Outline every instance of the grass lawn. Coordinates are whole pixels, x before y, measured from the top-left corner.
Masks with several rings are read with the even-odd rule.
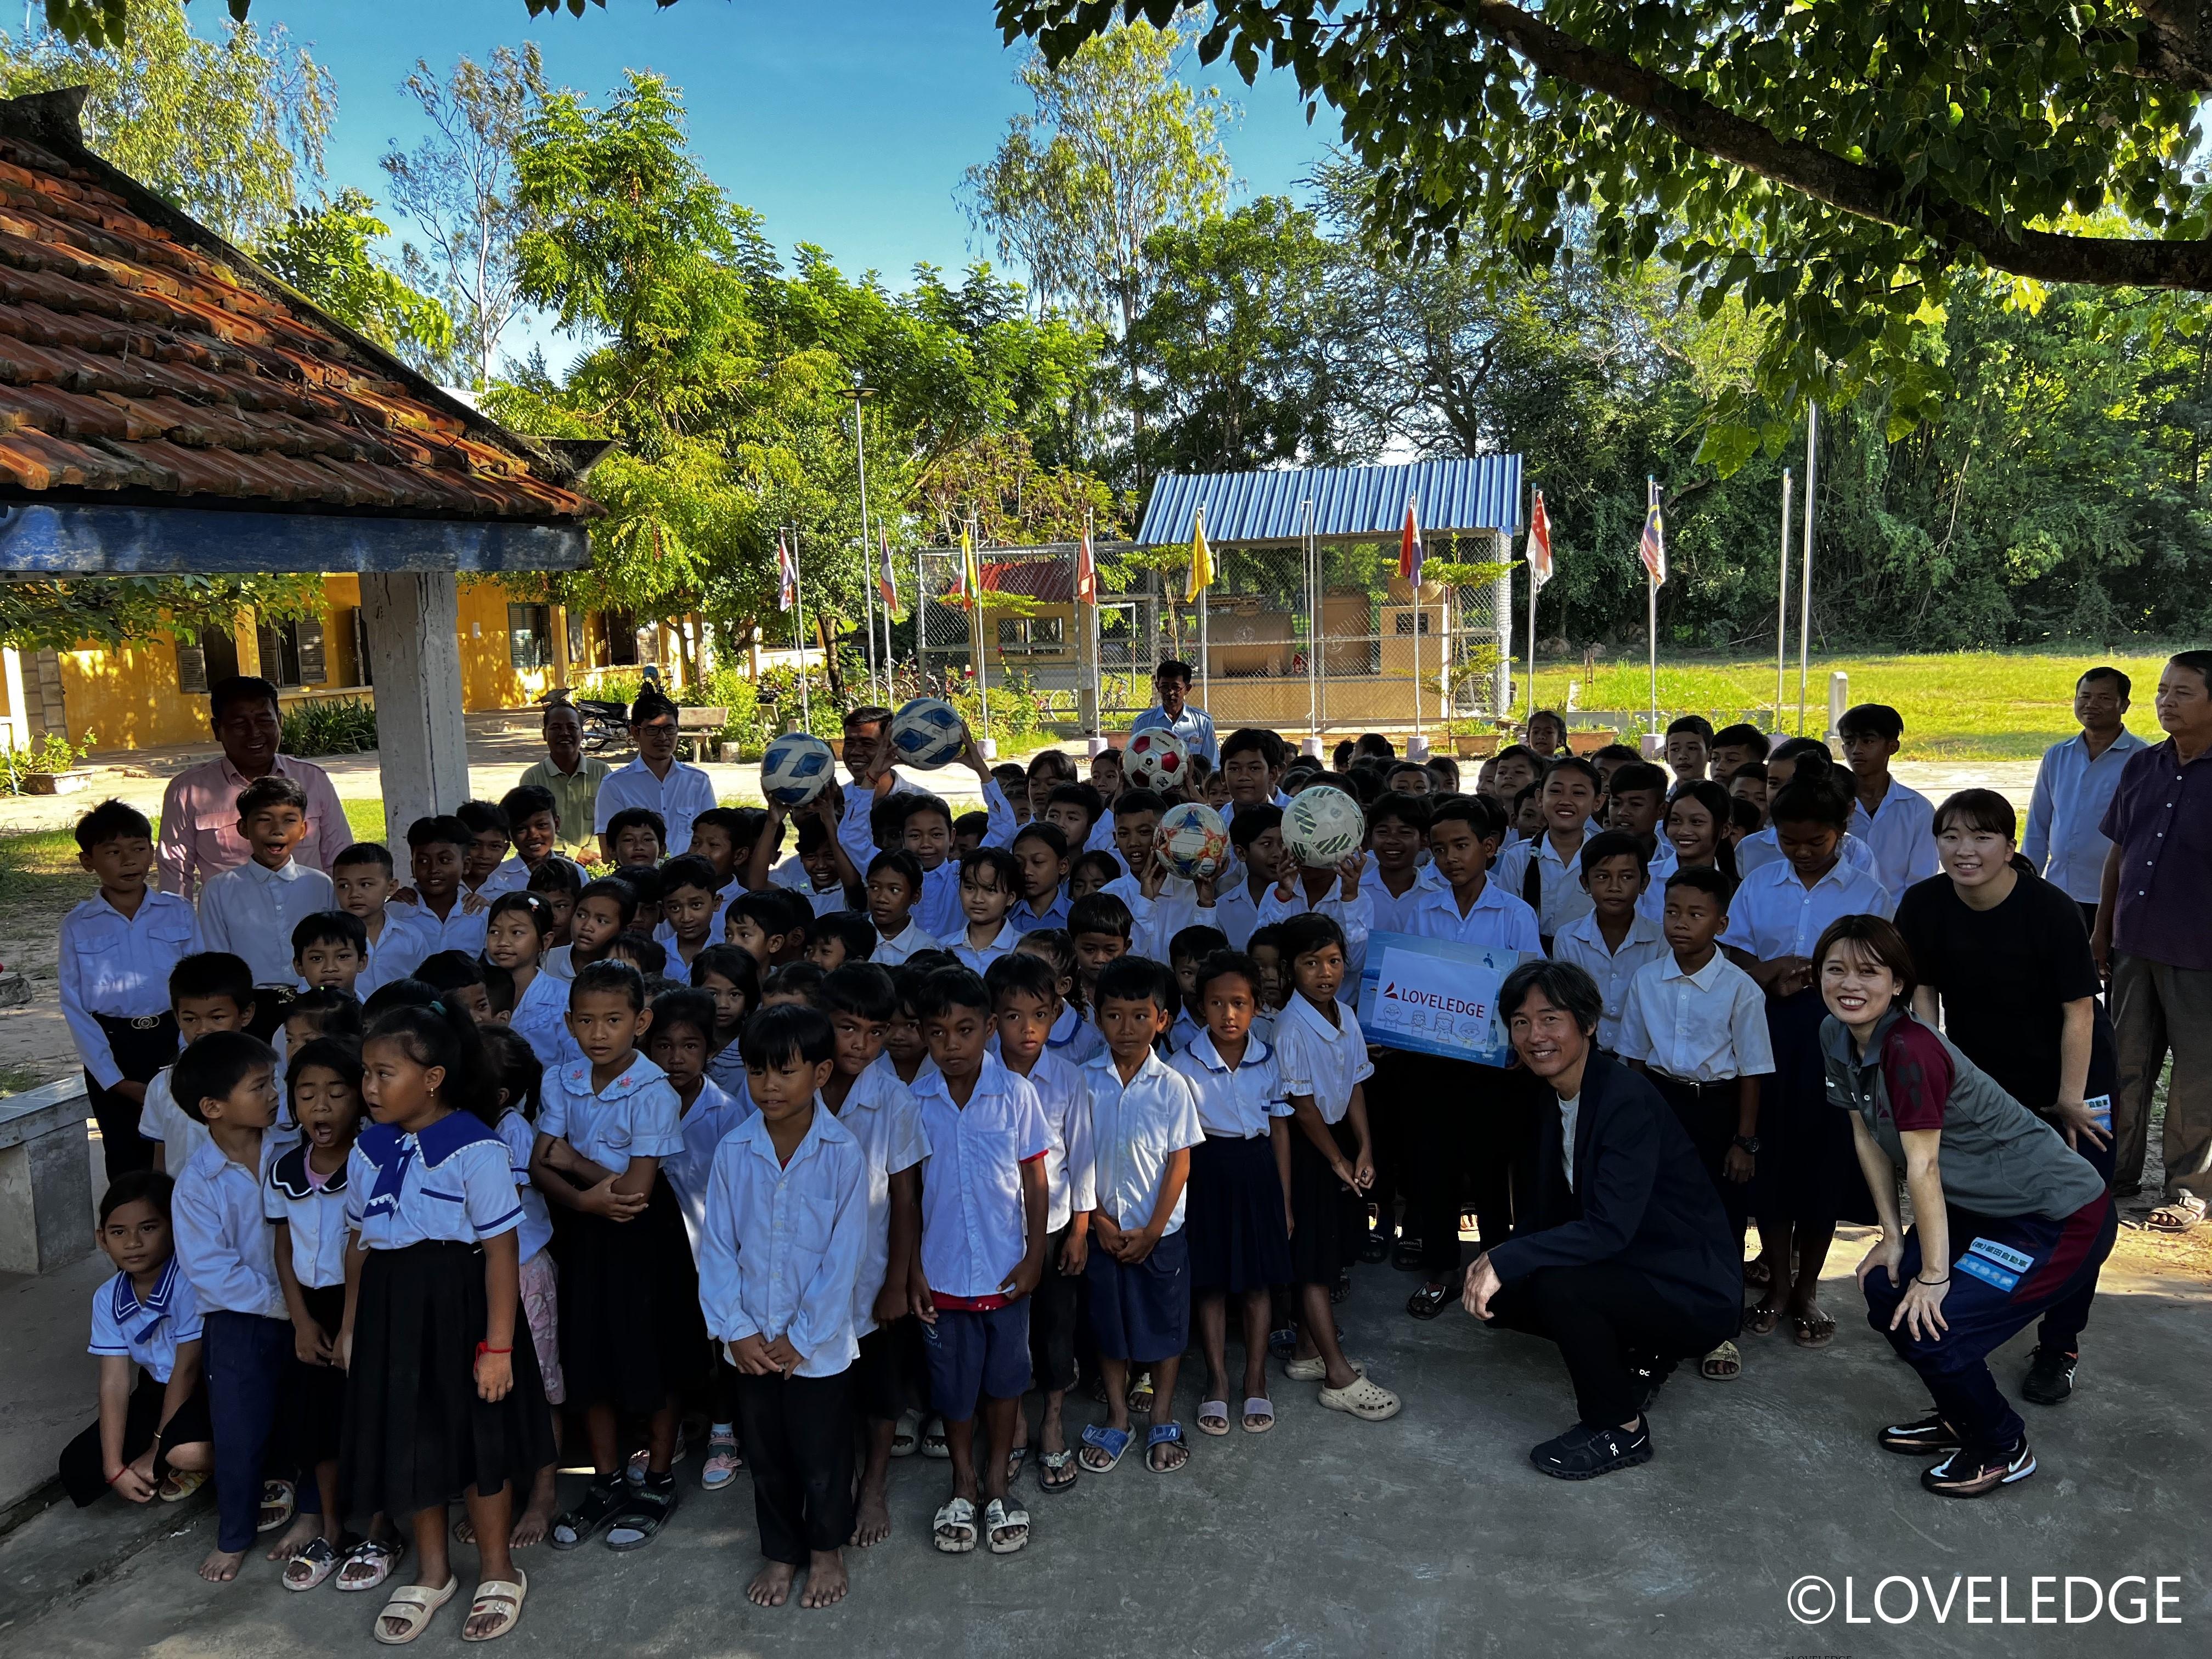
[[[2075,732],[2070,704],[2074,681],[2090,665],[2106,660],[2130,676],[2135,684],[2130,724],[2140,735],[2158,737],[2150,704],[2165,655],[2111,657],[2023,652],[1820,657],[1812,660],[1808,687],[1808,730],[1825,720],[1828,675],[1838,669],[1849,674],[1851,702],[1881,702],[1899,708],[1906,725],[1902,758],[1925,761],[2035,758],[2051,744]],[[1662,654],[1659,669],[1659,701],[1662,710],[1704,712],[1718,722],[1773,708],[1775,683],[1773,659],[1670,659]],[[1625,659],[1598,665],[1594,684],[1581,686],[1577,701],[1589,709],[1638,710],[1649,705],[1649,670],[1645,660]],[[1537,706],[1564,708],[1569,682],[1583,678],[1580,663],[1538,664]],[[1786,730],[1796,731],[1797,674],[1794,660],[1788,668],[1784,709]]]

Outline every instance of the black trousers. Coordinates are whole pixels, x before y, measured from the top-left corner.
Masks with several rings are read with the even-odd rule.
[[[1503,1288],[1490,1303],[1495,1323],[1556,1342],[1570,1375],[1581,1423],[1592,1428],[1629,1422],[1637,1415],[1630,1369],[1632,1358],[1650,1358],[1663,1364],[1704,1354],[1733,1334],[1733,1326],[1718,1317],[1701,1322],[1684,1314],[1658,1295],[1648,1273],[1616,1261],[1585,1266],[1541,1269]]]
[[[88,1070],[84,1073],[89,1105],[101,1133],[106,1177],[111,1182],[127,1171],[152,1169],[155,1145],[141,1135],[142,1103],[99,1085]],[[166,1012],[147,1022],[97,1016],[124,1081],[143,1085],[178,1057],[178,1031],[173,1014]]]
[[[738,1374],[736,1379],[741,1437],[753,1480],[757,1520],[765,1559],[803,1566],[811,1551],[833,1551],[843,1548],[854,1527],[852,1381],[850,1370],[822,1378]]]
[[[1656,1072],[1647,1073],[1692,1139],[1700,1163],[1713,1181],[1741,1251],[1747,1232],[1750,1183],[1729,1180],[1724,1172],[1727,1156],[1733,1145],[1738,1121],[1740,1081],[1735,1078],[1709,1084],[1691,1083]]]
[[[1512,1213],[1510,1172],[1521,1118],[1519,1080],[1500,1069],[1431,1057],[1408,1055],[1402,1106],[1412,1121],[1406,1143],[1413,1199],[1408,1206],[1409,1227],[1422,1243],[1422,1268],[1426,1278],[1443,1282],[1457,1277],[1461,1263],[1460,1218],[1464,1203],[1471,1199],[1485,1247],[1504,1241],[1510,1231]]]
[[[1417,1116],[1410,1101],[1426,1058],[1387,1049],[1376,1054],[1375,1074],[1364,1086],[1376,1176],[1361,1206],[1372,1203],[1382,1238],[1393,1238],[1400,1200],[1404,1201],[1409,1236],[1419,1200],[1415,1179],[1419,1165],[1413,1139]]]

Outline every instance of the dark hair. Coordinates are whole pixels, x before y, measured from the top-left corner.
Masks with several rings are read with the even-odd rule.
[[[1540,775],[1548,762],[1547,757],[1540,755],[1532,748],[1523,743],[1512,743],[1500,749],[1491,759],[1497,763],[1509,758],[1525,759]]]
[[[366,958],[368,943],[365,923],[358,917],[346,911],[334,909],[313,914],[295,925],[290,939],[293,957],[295,963],[309,945],[323,944],[347,944]]]
[[[513,970],[486,960],[481,963],[487,1009],[493,1016],[511,1015],[519,1001]]]
[[[544,1066],[523,1035],[507,1025],[495,1024],[479,1028],[488,1077],[495,1092],[505,1097],[495,1109],[499,1117],[512,1109],[533,1124],[538,1112]]]
[[[1553,722],[1563,734],[1567,731],[1567,723],[1560,713],[1547,708],[1534,710],[1529,716],[1525,728],[1531,727],[1540,720],[1547,720]]]
[[[643,1011],[647,1003],[642,974],[637,967],[624,962],[609,959],[592,963],[578,970],[570,988],[569,1006],[573,1009],[580,995],[605,992],[623,996],[633,1011]]]
[[[1334,918],[1324,914],[1310,912],[1288,918],[1278,924],[1280,950],[1285,964],[1294,963],[1298,958],[1332,945],[1349,953],[1342,927]]]
[[[796,843],[796,850],[802,858],[813,854],[830,844],[834,838],[831,831],[819,817],[809,817],[800,822]],[[752,845],[751,841],[739,842],[740,848]],[[697,825],[695,820],[695,835]]]
[[[843,946],[846,961],[866,961],[871,956],[877,942],[875,929],[864,913],[847,910],[827,913],[811,918],[806,929],[808,944],[834,935]]]
[[[486,915],[487,924],[503,915],[518,912],[526,915],[534,926],[542,946],[553,930],[555,924],[550,904],[540,896],[526,890],[506,891],[494,900]]]
[[[1764,820],[1759,807],[1746,798],[1731,796],[1730,804],[1730,818],[1733,824],[1745,834],[1755,834],[1761,829]],[[1735,851],[1731,848],[1731,859]]]
[[[1624,793],[1647,793],[1658,796],[1663,801],[1668,791],[1668,781],[1666,773],[1659,767],[1640,760],[1623,766],[1613,775],[1608,791],[1614,799]]]
[[[1169,957],[1170,963],[1177,960],[1194,959],[1200,961],[1229,947],[1226,936],[1218,927],[1200,924],[1187,927],[1177,931],[1169,941]]]
[[[695,988],[702,988],[706,975],[711,973],[726,980],[744,996],[748,1012],[757,1006],[760,994],[760,978],[757,961],[750,951],[736,945],[720,945],[704,947],[693,960],[690,971],[690,984]]]
[[[902,836],[908,823],[916,816],[933,812],[945,820],[949,834],[954,823],[954,814],[947,803],[934,794],[922,790],[897,793],[889,799],[898,807],[898,830]]]
[[[1532,992],[1542,994],[1549,1003],[1571,1015],[1584,1036],[1595,1036],[1603,1010],[1603,996],[1590,974],[1574,963],[1539,958],[1522,962],[1507,975],[1499,991],[1497,1006],[1500,1018],[1509,1024]]]
[[[977,810],[962,813],[953,820],[952,828],[956,836],[971,835],[980,836],[988,833],[990,815],[987,811]]]
[[[1395,746],[1386,737],[1378,732],[1368,732],[1360,735],[1355,743],[1355,753],[1386,758],[1394,757],[1396,753]]]
[[[1248,939],[1245,948],[1246,954],[1249,955],[1262,948],[1273,949],[1279,952],[1282,947],[1281,924],[1270,923],[1256,927]]]
[[[713,997],[708,994],[686,986],[660,992],[652,1001],[653,1023],[649,1031],[655,1036],[679,1025],[688,1025],[698,1031],[708,1048],[712,1049],[717,1028],[717,1012]]]
[[[1697,734],[1710,746],[1714,740],[1715,733],[1711,723],[1702,715],[1688,714],[1676,718],[1666,727],[1664,736],[1668,737],[1686,732]]]
[[[580,867],[564,857],[551,855],[543,860],[536,870],[530,872],[524,890],[533,893],[564,892],[573,900],[580,898],[584,882]]]
[[[1869,735],[1889,740],[1900,738],[1905,725],[1900,713],[1892,706],[1878,703],[1865,703],[1849,708],[1838,720],[1838,736]]]
[[[629,888],[640,906],[659,903],[663,890],[660,872],[657,866],[650,863],[623,865],[615,871],[614,877]]]
[[[509,830],[541,813],[551,813],[558,824],[557,800],[550,790],[542,786],[523,784],[510,789],[499,800],[498,808]]]
[[[297,1123],[296,1094],[300,1076],[308,1066],[319,1066],[337,1073],[359,1097],[363,1073],[360,1047],[356,1042],[343,1041],[326,1033],[306,1042],[289,1055],[285,1072],[285,1098],[293,1121]],[[364,1103],[360,1109],[365,1116],[367,1109]]]
[[[406,842],[411,850],[420,850],[431,845],[449,844],[466,851],[473,843],[474,835],[459,818],[452,815],[433,815],[416,818],[409,825]]]
[[[171,970],[167,986],[173,1011],[182,1000],[228,997],[242,1012],[253,1007],[256,1000],[255,985],[251,968],[242,958],[230,952],[201,951],[181,957]]]
[[[1260,992],[1261,975],[1256,962],[1246,952],[1221,948],[1208,955],[1200,965],[1196,976],[1196,992],[1201,1002],[1211,982],[1217,978],[1233,975],[1243,978],[1257,1000]]]
[[[1593,765],[1599,762],[1610,761],[1619,763],[1641,761],[1640,751],[1635,747],[1619,741],[1606,744],[1589,757]]]
[[[1770,750],[1770,739],[1756,726],[1746,722],[1739,722],[1722,728],[1712,737],[1710,746],[1717,748],[1721,746],[1741,747],[1751,750],[1757,757],[1763,759]]]
[[[907,959],[907,964],[925,974],[944,969],[963,966],[952,952],[941,949],[926,949],[915,951]]]
[[[1152,678],[1156,683],[1163,676],[1170,676],[1180,679],[1187,688],[1193,683],[1194,678],[1193,667],[1188,661],[1170,658],[1161,660],[1154,670]]]
[[[277,806],[291,806],[304,815],[308,808],[304,788],[293,778],[279,774],[271,774],[252,781],[236,795],[236,814],[241,823],[257,812]]]
[[[469,954],[458,949],[431,953],[416,967],[412,976],[441,992],[485,983],[481,963]]]
[[[1249,752],[1257,753],[1271,771],[1285,765],[1287,749],[1282,738],[1273,730],[1249,726],[1237,729],[1220,743],[1219,751],[1223,763],[1235,756]]]
[[[370,1024],[363,1042],[395,1042],[415,1064],[426,1067],[443,1067],[447,1076],[439,1094],[451,1106],[467,1110],[489,1127],[495,1125],[501,1114],[480,1032],[469,1014],[455,1000],[441,1000],[427,1006],[404,1006],[382,1012]]]
[[[1133,815],[1146,811],[1164,814],[1169,804],[1163,796],[1151,789],[1139,787],[1124,789],[1116,798],[1112,807],[1116,819],[1124,815]]]
[[[1639,874],[1648,873],[1650,857],[1638,837],[1624,831],[1606,830],[1588,838],[1579,851],[1580,874],[1585,885],[1596,866],[1606,859],[1629,855],[1635,860]]]
[[[1852,799],[1826,775],[1808,778],[1795,777],[1769,802],[1768,820],[1778,826],[1784,822],[1819,823],[1847,832],[1850,818]]]
[[[438,989],[418,978],[411,976],[381,985],[362,1004],[365,1022],[371,1024],[380,1016],[391,1009],[405,1006],[427,1006],[441,1000]]]
[[[1702,806],[1713,820],[1715,837],[1714,865],[1732,885],[1740,879],[1734,848],[1724,833],[1734,820],[1734,808],[1739,804],[1725,787],[1710,779],[1690,780],[1676,787],[1668,802],[1665,813],[1670,813],[1674,805],[1688,799]]]
[[[848,733],[860,726],[866,725],[882,725],[892,719],[894,711],[886,707],[873,705],[861,705],[846,712],[842,717],[842,730]]]
[[[913,1004],[917,1018],[925,1020],[943,1016],[957,1008],[975,1009],[988,1018],[995,1012],[995,1003],[983,979],[965,967],[956,965],[927,973],[915,988]]]
[[[1352,739],[1346,738],[1336,742],[1331,752],[1332,765],[1334,769],[1340,771],[1346,769],[1357,753],[1356,744]]]
[[[2082,684],[2097,679],[2110,679],[2117,684],[2120,699],[2124,704],[2130,701],[2132,684],[2130,677],[2117,667],[2108,665],[2098,665],[2086,671],[2076,678],[2075,688],[2077,692]]]
[[[917,857],[904,849],[896,848],[879,852],[869,861],[865,875],[871,881],[878,872],[888,871],[898,876],[911,890],[914,901],[918,902],[922,892],[923,874]]]
[[[802,960],[787,963],[770,971],[762,982],[762,997],[799,995],[812,1006],[826,974],[819,966]]]
[[[1726,915],[1735,885],[1723,871],[1716,867],[1701,866],[1678,869],[1669,876],[1665,884],[1667,890],[1671,891],[1678,886],[1706,893],[1712,896],[1723,915]]]
[[[333,873],[339,868],[374,863],[389,878],[395,872],[395,862],[388,848],[377,842],[355,842],[339,851],[331,860],[331,869]]]
[[[1086,870],[1103,872],[1103,882],[1111,883],[1123,873],[1123,865],[1116,854],[1103,848],[1089,848],[1077,854],[1070,864],[1069,870],[1071,881],[1083,874]]]
[[[456,807],[453,816],[468,827],[473,838],[489,831],[495,831],[504,839],[508,836],[509,825],[506,813],[499,805],[487,800],[468,799]]]
[[[1365,809],[1366,825],[1370,831],[1379,820],[1394,819],[1420,833],[1425,833],[1430,826],[1436,803],[1429,797],[1413,795],[1393,790],[1386,792]]]
[[[75,828],[75,840],[81,852],[88,854],[104,842],[131,838],[152,840],[155,829],[143,813],[119,799],[111,799],[100,803],[81,817]]]
[[[964,884],[972,871],[987,868],[995,872],[1001,890],[1017,897],[1021,894],[1020,865],[1009,848],[1000,847],[978,847],[961,855],[958,861],[961,880]]]
[[[1019,829],[1012,838],[1013,845],[1018,846],[1023,840],[1032,839],[1042,841],[1056,857],[1064,860],[1068,857],[1069,850],[1065,833],[1056,825],[1041,817],[1032,819]]]
[[[817,1009],[803,1005],[787,1005],[764,1010],[748,1023],[738,1039],[740,1056],[748,1070],[779,1068],[796,1060],[816,1066],[836,1058],[836,1036],[828,1017]]]
[[[1060,978],[1073,978],[1075,971],[1075,961],[1071,934],[1065,928],[1037,928],[1024,933],[1015,945],[1015,953],[1024,952],[1044,957],[1052,968],[1055,981]]]
[[[609,957],[605,960],[633,966],[645,977],[659,977],[664,974],[668,959],[666,950],[648,934],[632,929],[621,933],[609,945]],[[605,962],[590,965],[605,965]],[[616,952],[623,953],[617,958]]]
[[[1445,798],[1431,805],[1426,826],[1431,834],[1447,822],[1465,822],[1470,826],[1478,840],[1502,839],[1509,826],[1505,811],[1493,798],[1481,795],[1465,795]]]
[[[618,878],[601,877],[585,884],[577,895],[578,904],[596,897],[611,897],[616,902],[620,924],[626,927],[635,918],[639,902],[635,890],[627,882]]]
[[[1106,811],[1104,798],[1096,787],[1087,782],[1071,781],[1054,785],[1047,796],[1046,807],[1071,804],[1077,805],[1086,814],[1087,827],[1094,827]],[[1102,752],[1115,753],[1119,751],[1109,750]]]
[[[879,965],[864,960],[845,962],[823,976],[818,985],[817,1000],[828,1013],[847,1013],[867,1021],[886,1022],[896,1013],[897,998],[890,972]]]
[[[694,887],[712,895],[717,894],[725,882],[710,860],[704,856],[686,854],[672,860],[661,868],[661,894],[664,899],[678,887]]]
[[[1592,760],[1577,756],[1559,756],[1545,763],[1540,783],[1547,783],[1553,776],[1566,773],[1581,776],[1590,785],[1594,793],[1601,794],[1605,792],[1604,775]],[[1636,758],[1632,750],[1630,758]]]
[[[1862,914],[1839,916],[1823,931],[1812,954],[1816,983],[1829,951],[1840,944],[1853,945],[1896,976],[1899,988],[1893,1006],[1909,1008],[1918,981],[1911,951],[1902,933],[1890,920],[1874,915]]]
[[[1085,896],[1071,906],[1066,930],[1071,939],[1079,934],[1116,934],[1126,942],[1133,936],[1133,917],[1127,903],[1119,896],[1102,890]]]
[[[1180,1006],[1180,989],[1170,990],[1173,977],[1164,973],[1161,965],[1149,958],[1127,954],[1105,965],[1095,988],[1097,1006],[1102,1008],[1109,1000],[1149,1000],[1162,1010],[1172,1012]]]
[[[734,848],[744,849],[757,836],[760,823],[767,819],[765,811],[715,806],[698,813],[692,821],[694,836],[700,827],[720,828],[729,836]]]
[[[219,725],[228,708],[233,703],[249,701],[265,703],[273,708],[281,708],[276,687],[265,678],[234,675],[217,681],[209,690],[211,723]]]
[[[128,1204],[143,1201],[150,1205],[165,1223],[170,1221],[173,1178],[163,1171],[149,1169],[127,1170],[112,1180],[103,1193],[98,1206],[99,1223],[103,1229],[115,1212]]]
[[[1763,781],[1770,776],[1767,761],[1762,759],[1746,761],[1731,776],[1729,787],[1732,789],[1734,783],[1738,781],[1747,779]]]
[[[285,1024],[295,1018],[306,1017],[316,1020],[319,1037],[357,1042],[364,1027],[364,1010],[359,1000],[351,994],[335,988],[320,988],[302,993],[293,999],[284,1009]]]
[[[995,1008],[1010,994],[1018,993],[1038,997],[1049,1006],[1056,998],[1059,975],[1053,965],[1039,954],[1016,951],[1003,955],[990,963],[983,977]]]
[[[1787,738],[1771,749],[1767,757],[1770,763],[1786,760],[1800,763],[1808,757],[1816,757],[1820,765],[1833,767],[1835,757],[1824,741],[1808,737],[1800,736]]]
[[[170,1083],[175,1102],[193,1121],[205,1123],[202,1103],[207,1099],[227,1099],[256,1068],[276,1066],[276,1054],[266,1042],[246,1031],[234,1030],[207,1033],[186,1047],[175,1063]]]
[[[661,814],[649,808],[637,806],[622,809],[611,816],[604,834],[611,846],[618,844],[619,838],[625,830],[636,827],[647,827],[653,831],[658,846],[665,850],[668,843],[666,822]]]
[[[2167,659],[2167,665],[2182,667],[2196,673],[2209,690],[2212,688],[2212,650],[2197,649],[2174,653]]]
[[[1269,803],[1239,809],[1231,820],[1229,827],[1231,842],[1240,853],[1247,850],[1254,841],[1271,830],[1279,830],[1283,818],[1283,810]]]
[[[1423,764],[1433,781],[1443,785],[1447,792],[1456,793],[1460,786],[1460,769],[1457,760],[1448,755],[1432,754]]]
[[[629,708],[628,717],[629,725],[636,726],[665,716],[674,719],[681,719],[677,706],[665,693],[653,690],[642,690]]]
[[[2004,795],[1990,789],[1972,788],[1954,793],[1944,799],[1934,812],[1930,831],[1938,836],[1954,825],[1969,832],[1995,833],[2009,842],[2017,841],[2017,815],[2013,805]]]

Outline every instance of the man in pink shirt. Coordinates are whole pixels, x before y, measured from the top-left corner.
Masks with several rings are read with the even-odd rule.
[[[191,899],[210,878],[248,861],[250,849],[238,830],[237,796],[250,782],[274,773],[297,781],[307,798],[307,836],[293,851],[301,864],[328,874],[334,856],[355,841],[328,775],[318,766],[279,754],[281,727],[276,689],[266,679],[240,676],[219,682],[210,690],[211,723],[224,755],[180,773],[167,787],[161,811],[159,854],[162,890]]]

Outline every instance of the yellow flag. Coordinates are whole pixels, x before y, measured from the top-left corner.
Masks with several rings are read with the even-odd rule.
[[[1202,505],[1195,513],[1191,560],[1186,603],[1194,603],[1202,591],[1211,586],[1215,575],[1211,552],[1205,537]]]
[[[981,588],[969,525],[963,523],[960,568],[957,577],[959,599],[957,602],[970,608],[980,602]]]

